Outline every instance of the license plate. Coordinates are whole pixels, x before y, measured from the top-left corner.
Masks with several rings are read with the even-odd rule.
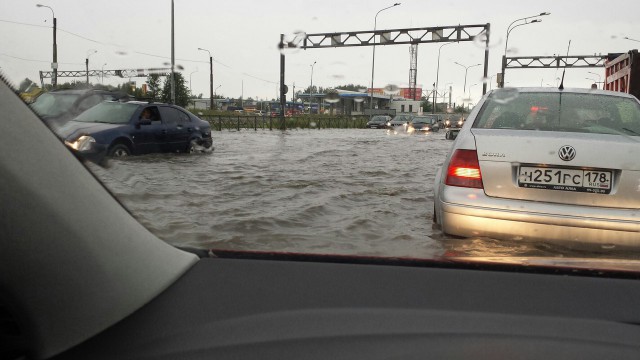
[[[519,187],[559,190],[578,192],[586,192],[604,194],[609,194],[611,190],[612,176],[612,171],[606,170],[591,170],[543,167],[521,166],[519,169],[518,183]]]

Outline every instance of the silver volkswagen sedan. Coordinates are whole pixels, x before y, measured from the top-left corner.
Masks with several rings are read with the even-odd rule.
[[[467,237],[487,237],[506,240],[563,241],[597,244],[601,246],[640,246],[640,102],[633,96],[616,92],[582,89],[524,88],[506,88],[492,91],[485,95],[471,112],[435,179],[433,222],[446,234]]]

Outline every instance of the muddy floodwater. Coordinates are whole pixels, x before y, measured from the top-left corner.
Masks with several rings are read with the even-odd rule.
[[[454,142],[445,139],[444,131],[426,135],[413,135],[373,129],[260,131],[258,130],[213,132],[215,151],[203,154],[159,154],[112,161],[109,168],[90,167],[105,184],[138,219],[144,225],[162,239],[174,245],[187,247],[327,254],[429,258],[441,255],[453,246],[467,255],[561,255],[566,249],[549,247],[549,244],[530,244],[508,243],[486,239],[448,239],[432,227],[434,177]]]
[[[169,243],[181,246],[249,250],[260,250],[344,254],[427,257],[442,250],[431,237],[432,200],[434,176],[453,143],[444,139],[444,131],[427,135],[410,135],[373,129],[275,131],[261,130],[225,131],[213,133],[215,150],[211,153],[191,155],[183,154],[162,154],[129,158],[123,161],[113,161],[108,169],[92,168],[119,199],[147,228]]]

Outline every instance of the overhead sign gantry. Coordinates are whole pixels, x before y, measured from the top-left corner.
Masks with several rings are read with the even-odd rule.
[[[285,58],[284,51],[293,48],[300,49],[329,48],[363,46],[399,45],[406,44],[413,45],[423,43],[433,43],[454,42],[475,41],[482,45],[485,54],[484,63],[484,77],[486,78],[488,74],[490,24],[463,25],[397,29],[324,33],[307,34],[299,33],[290,40],[286,40],[284,34],[281,34],[279,46],[281,53],[280,91],[281,111],[280,115],[284,127],[284,112],[287,89],[285,83]],[[487,91],[487,83],[483,82],[483,95]]]

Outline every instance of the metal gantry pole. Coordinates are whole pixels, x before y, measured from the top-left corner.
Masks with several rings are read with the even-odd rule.
[[[280,58],[280,111],[281,129],[286,131],[285,115],[285,111],[284,109],[286,104],[286,100],[285,95],[286,95],[285,74],[285,58],[284,51],[281,51]],[[281,45],[284,45],[284,34],[281,34]]]

